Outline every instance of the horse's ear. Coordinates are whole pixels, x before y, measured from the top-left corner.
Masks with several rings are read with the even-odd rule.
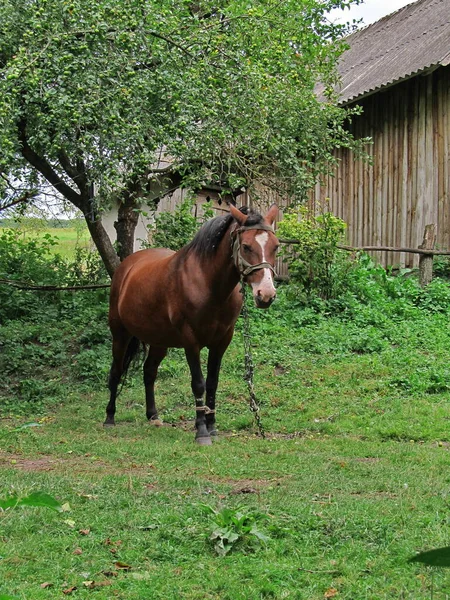
[[[268,212],[265,217],[265,220],[272,226],[275,220],[278,215],[279,210],[277,205],[276,204],[272,204]]]
[[[247,220],[248,216],[244,214],[234,206],[231,204],[229,205],[230,213],[240,226],[244,225],[245,221]]]

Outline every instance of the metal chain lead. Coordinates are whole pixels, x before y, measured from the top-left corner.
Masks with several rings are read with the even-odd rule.
[[[262,422],[260,412],[260,406],[258,405],[254,389],[254,384],[253,380],[254,372],[254,368],[253,359],[251,351],[251,345],[250,322],[247,303],[246,292],[246,288],[243,280],[241,277],[241,292],[243,299],[242,311],[243,323],[243,336],[245,359],[245,370],[244,379],[247,384],[249,392],[249,406],[254,415],[255,420],[260,434],[263,439],[266,439],[265,431]]]

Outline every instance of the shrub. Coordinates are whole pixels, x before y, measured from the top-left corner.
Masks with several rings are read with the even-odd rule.
[[[323,212],[319,215],[314,215],[305,207],[301,207],[294,210],[288,211],[278,226],[278,237],[288,239],[297,240],[298,243],[287,245],[282,250],[282,254],[287,262],[291,279],[302,292],[309,296],[314,294],[325,300],[336,297],[340,283],[342,273],[349,265],[348,260],[337,247],[344,237],[346,226],[344,222],[329,212]]]
[[[154,223],[150,224],[148,228],[150,243],[144,244],[148,247],[153,247],[168,248],[176,251],[191,241],[199,228],[203,223],[214,215],[210,203],[203,204],[203,215],[199,217],[194,216],[193,211],[195,202],[192,198],[187,198],[172,212],[156,213],[154,217]]]
[[[433,274],[436,276],[445,278],[450,279],[450,256],[443,256],[439,255],[434,257],[433,266]]]
[[[28,411],[31,403],[34,410],[51,402],[58,401],[64,393],[64,383],[72,376],[92,385],[104,385],[110,360],[109,334],[107,326],[107,289],[70,292],[65,291],[45,292],[21,290],[0,283],[0,370],[3,375],[0,381],[0,398],[3,410],[16,414]],[[78,249],[72,260],[53,254],[54,239],[49,235],[33,238],[23,238],[18,230],[2,230],[0,234],[0,278],[18,281],[24,281],[38,285],[80,285],[104,281],[106,277],[98,254]]]

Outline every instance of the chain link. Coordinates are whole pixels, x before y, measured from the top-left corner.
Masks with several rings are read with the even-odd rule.
[[[266,439],[265,431],[262,422],[260,412],[260,407],[257,401],[254,389],[254,383],[253,379],[254,373],[254,365],[251,350],[251,343],[250,322],[247,301],[246,287],[242,277],[241,280],[241,292],[243,299],[242,312],[241,312],[243,319],[243,335],[245,366],[244,380],[247,384],[249,392],[249,406],[254,415],[255,420],[260,434],[263,439]]]

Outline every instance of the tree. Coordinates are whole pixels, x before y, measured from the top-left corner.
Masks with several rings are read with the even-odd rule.
[[[335,80],[335,62],[345,46],[340,40],[348,28],[327,22],[327,11],[352,3],[338,0],[174,0],[3,0],[0,7],[0,193],[7,203],[31,200],[44,185],[51,184],[56,192],[83,212],[93,239],[111,275],[120,260],[133,250],[134,231],[142,199],[161,189],[172,189],[182,185],[197,187],[212,181],[232,190],[259,181],[270,186],[281,186],[285,192],[300,197],[332,159],[331,152],[336,145],[358,146],[343,126],[350,113],[335,106],[330,89]],[[119,202],[117,229],[118,253],[102,225],[102,213],[114,200]],[[318,80],[327,87],[329,101],[320,103],[313,92]],[[21,182],[16,193],[12,182]],[[161,162],[161,153],[171,161]]]

